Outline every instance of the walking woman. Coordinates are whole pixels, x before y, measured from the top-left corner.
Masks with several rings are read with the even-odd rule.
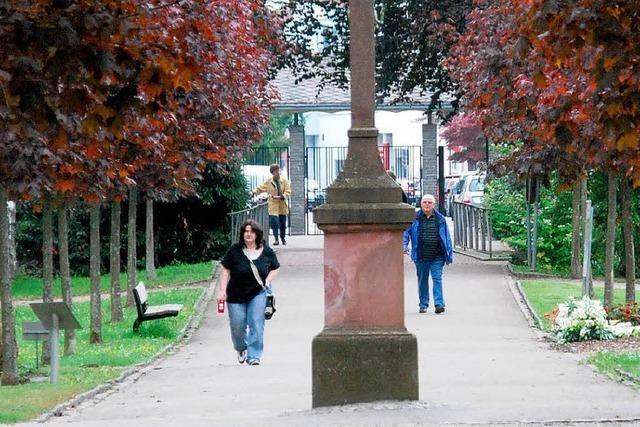
[[[263,231],[259,224],[253,220],[247,220],[241,225],[239,241],[230,247],[221,262],[222,267],[217,300],[227,302],[230,324],[231,336],[233,345],[238,354],[238,362],[242,364],[246,361],[250,365],[259,365],[263,350],[263,337],[267,294],[266,290],[270,287],[273,280],[278,274],[280,266],[275,253],[270,247],[265,247]],[[258,280],[252,268],[252,262],[256,269],[262,284]]]

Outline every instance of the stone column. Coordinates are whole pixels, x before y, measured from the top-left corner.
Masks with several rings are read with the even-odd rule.
[[[436,195],[438,186],[437,175],[437,168],[438,164],[437,159],[437,125],[432,122],[431,117],[428,124],[423,124],[422,129],[423,141],[422,188],[422,194],[429,194]]]
[[[313,340],[312,355],[313,407],[383,400],[418,400],[417,342],[414,335],[408,333],[404,325],[404,285],[402,245],[402,232],[413,221],[414,209],[402,203],[401,188],[385,173],[377,149],[377,130],[374,123],[374,61],[374,23],[373,0],[350,1],[351,49],[351,86],[352,126],[349,132],[349,145],[344,170],[327,189],[327,203],[314,210],[314,220],[324,233],[325,328]]]
[[[289,176],[291,185],[290,212],[290,229],[292,235],[305,235],[305,185],[304,181],[305,173],[304,127],[299,125],[293,125],[289,127],[290,143],[290,165]]]

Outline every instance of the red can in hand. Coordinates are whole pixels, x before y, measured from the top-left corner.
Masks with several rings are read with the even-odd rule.
[[[224,300],[219,300],[217,309],[218,313],[224,313],[225,308],[225,304]]]

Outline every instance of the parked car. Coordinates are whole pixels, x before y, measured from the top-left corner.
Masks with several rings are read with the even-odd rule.
[[[458,194],[459,198],[456,200],[466,204],[483,205],[484,187],[486,176],[485,174],[476,174],[474,175],[469,175],[462,177],[459,183]]]
[[[325,203],[325,194],[326,190],[320,189],[317,181],[312,179],[305,178],[305,182],[306,194],[305,202],[307,211],[310,211],[316,207],[321,205]]]
[[[451,216],[452,208],[452,204],[454,200],[454,193],[457,187],[458,183],[460,179],[459,177],[449,177],[445,179],[444,203],[445,209],[445,213],[447,216]]]

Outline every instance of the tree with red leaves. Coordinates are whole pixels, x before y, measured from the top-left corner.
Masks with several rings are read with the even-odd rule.
[[[637,30],[640,26],[640,4],[633,0],[573,0],[562,2],[543,0],[528,0],[525,4],[527,11],[520,16],[518,23],[522,36],[541,59],[536,65],[534,77],[548,104],[544,121],[537,131],[565,151],[582,153],[583,160],[594,167],[606,165],[609,181],[609,205],[605,267],[605,306],[613,305],[613,270],[618,180],[632,179],[636,187],[640,185],[640,129],[638,125],[640,118],[640,43]],[[635,300],[635,262],[633,258],[632,223],[625,221],[627,280],[627,301]],[[632,218],[627,194],[623,194],[623,217]],[[628,188],[628,183],[624,182],[622,188]]]
[[[123,197],[131,186],[151,187],[165,194],[193,192],[193,180],[198,179],[208,163],[223,163],[259,138],[274,95],[267,85],[267,73],[271,63],[279,24],[259,0],[182,1],[178,2],[121,0],[99,1],[42,0],[34,2],[6,1],[0,6],[0,181],[12,197],[38,199],[50,193],[60,200],[81,198],[92,205],[92,242],[99,238],[95,225],[100,203]],[[3,311],[4,344],[16,334],[12,327],[9,284],[3,282]],[[91,342],[100,342],[99,290],[93,281]],[[13,383],[15,369],[3,369],[3,384]],[[4,358],[15,362],[15,349],[3,346]],[[98,253],[92,254],[92,276],[97,276]]]
[[[453,152],[449,159],[458,162],[470,162],[474,164],[485,159],[486,153],[486,140],[479,121],[474,113],[460,113],[452,118],[442,132],[442,137],[447,141],[447,145]]]

